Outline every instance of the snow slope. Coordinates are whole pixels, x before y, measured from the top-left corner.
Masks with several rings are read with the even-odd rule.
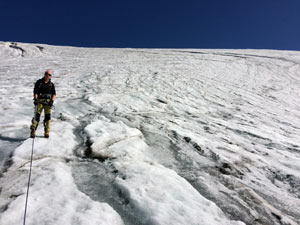
[[[52,128],[49,140],[42,138],[43,128],[40,122],[34,145],[33,167],[26,224],[72,224],[183,225],[243,225],[300,224],[300,52],[287,51],[251,50],[147,49],[94,49],[0,42],[0,91],[1,95],[0,128],[0,225],[22,224],[23,217],[32,143],[29,137],[29,127],[33,112],[32,95],[33,84],[49,68],[53,70],[53,78],[57,91],[57,98],[52,116]]]

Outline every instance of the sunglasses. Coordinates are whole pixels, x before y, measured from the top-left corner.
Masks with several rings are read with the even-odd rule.
[[[45,73],[45,75],[52,76],[51,74],[47,73]]]

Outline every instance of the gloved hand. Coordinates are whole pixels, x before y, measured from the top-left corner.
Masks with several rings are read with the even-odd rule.
[[[54,103],[52,99],[51,99],[48,104],[49,106],[53,106],[53,102]]]
[[[34,105],[36,105],[38,104],[38,99],[34,99],[34,103],[33,101]]]

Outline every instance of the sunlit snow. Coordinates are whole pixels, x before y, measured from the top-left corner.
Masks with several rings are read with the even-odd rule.
[[[94,225],[98,224],[117,225],[244,225],[295,225],[300,223],[300,53],[291,51],[251,50],[151,49],[102,49],[64,47],[35,44],[0,42],[0,92],[1,96],[0,127],[0,225],[22,224],[23,220],[32,143],[33,139],[29,138],[29,128],[33,112],[32,94],[34,81],[42,77],[45,69],[51,69],[57,93],[52,119],[50,139],[43,138],[43,126],[40,122],[34,144],[33,164],[26,223],[34,225]]]

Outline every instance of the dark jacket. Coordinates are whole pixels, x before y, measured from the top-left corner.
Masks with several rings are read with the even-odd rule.
[[[48,83],[45,83],[45,79],[43,78],[36,81],[34,89],[34,94],[37,94],[39,98],[50,98],[54,95],[56,95],[56,92],[54,83],[52,83],[50,79]],[[44,97],[47,96],[49,97]]]

